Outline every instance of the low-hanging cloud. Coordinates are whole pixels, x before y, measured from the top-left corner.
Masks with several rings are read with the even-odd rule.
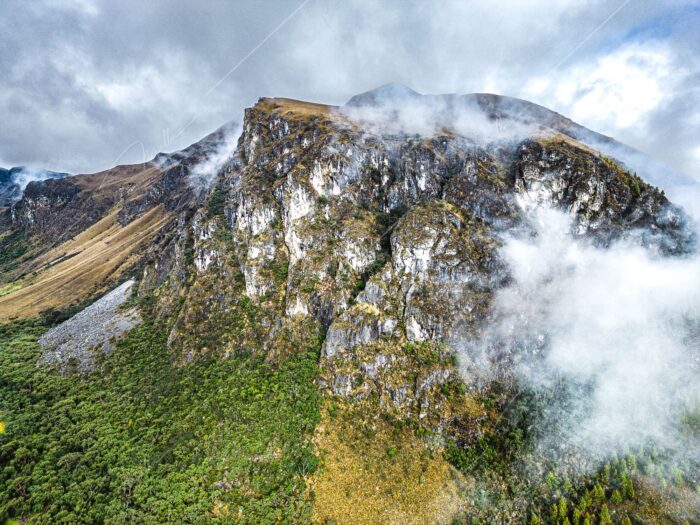
[[[238,141],[242,131],[241,125],[237,123],[231,123],[220,129],[221,137],[211,147],[205,154],[205,159],[190,168],[188,177],[188,181],[191,186],[197,193],[201,194],[209,190],[212,186],[218,173],[233,156],[236,150]]]
[[[70,174],[55,172],[27,167],[15,167],[8,170],[0,168],[0,206],[11,204],[21,199],[26,188],[29,183],[50,179],[61,178]]]
[[[466,137],[475,143],[481,145],[498,142],[512,142],[522,140],[539,132],[537,127],[515,118],[501,119],[490,117],[479,104],[475,96],[453,95],[427,95],[419,94],[402,85],[389,84],[366,94],[357,97],[338,110],[341,114],[355,123],[365,132],[377,135],[416,135],[424,137],[431,137],[446,131]],[[499,98],[502,113],[522,116],[522,109],[515,107],[516,99]],[[506,104],[512,104],[513,108],[505,108]]]
[[[13,182],[18,185],[22,193],[26,188],[26,186],[31,182],[39,181],[51,178],[60,178],[67,175],[66,173],[59,173],[38,169],[23,167],[15,172],[13,178]]]
[[[681,456],[693,453],[681,441],[683,416],[700,408],[700,257],[668,258],[649,251],[630,238],[605,249],[572,234],[572,215],[544,206],[537,206],[526,212],[531,227],[526,234],[507,237],[500,253],[509,270],[511,283],[496,293],[490,322],[478,339],[463,344],[466,374],[473,374],[477,365],[508,357],[516,380],[529,388],[554,388],[563,383],[572,388],[564,406],[551,406],[550,417],[567,418],[547,440],[588,452],[587,458],[601,458],[629,447],[642,446],[652,441]]]

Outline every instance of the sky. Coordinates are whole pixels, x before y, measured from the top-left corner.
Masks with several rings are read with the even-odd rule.
[[[76,173],[93,172],[119,164],[147,161],[158,152],[183,148],[227,122],[241,120],[244,109],[263,96],[281,96],[341,105],[351,96],[390,82],[399,82],[423,93],[457,93],[488,92],[523,98],[548,107],[592,129],[633,146],[685,174],[700,180],[700,13],[700,0],[619,0],[479,1],[321,0],[220,1],[198,2],[167,0],[104,2],[97,0],[3,0],[1,12],[4,29],[0,34],[0,166],[26,165]]]

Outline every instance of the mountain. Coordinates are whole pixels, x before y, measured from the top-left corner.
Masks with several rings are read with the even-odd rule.
[[[631,254],[630,264],[673,265],[678,275],[696,255],[695,226],[686,213],[622,162],[600,151],[626,148],[539,105],[498,95],[422,95],[394,84],[356,96],[340,107],[267,97],[246,110],[241,127],[230,123],[185,150],[98,173],[32,182],[0,219],[0,326],[1,353],[0,518],[31,522],[278,523],[604,523],[611,513],[616,522],[681,523],[699,520],[697,454],[697,412],[684,411],[682,440],[648,449],[632,440],[592,453],[585,443],[570,439],[563,415],[582,398],[597,403],[601,378],[581,370],[568,381],[557,369],[546,381],[528,382],[531,369],[549,371],[548,347],[559,348],[550,325],[538,326],[540,312],[564,293],[568,304],[586,293],[566,294],[579,252],[593,265],[612,254]],[[537,282],[537,291],[564,282],[554,295],[523,295],[527,281],[513,260],[544,269],[551,254],[560,265]],[[691,341],[699,324],[687,307],[676,337]],[[695,374],[690,349],[675,360],[683,373]],[[555,241],[530,254],[553,231]]]
[[[68,176],[68,173],[64,173],[38,169],[33,169],[25,167],[15,167],[8,169],[0,168],[0,207],[7,206],[19,200],[26,186],[33,181],[62,178]]]

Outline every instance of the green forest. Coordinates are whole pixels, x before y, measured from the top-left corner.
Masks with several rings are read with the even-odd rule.
[[[5,427],[0,437],[0,523],[22,518],[22,523],[111,523],[202,523],[217,520],[217,513],[246,517],[233,522],[258,523],[298,523],[306,521],[310,511],[303,478],[315,469],[317,461],[306,438],[318,422],[320,398],[314,384],[319,348],[307,348],[275,367],[245,351],[227,360],[201,359],[187,367],[175,366],[166,348],[164,328],[154,321],[145,322],[117,344],[116,350],[101,364],[99,370],[84,377],[66,376],[36,364],[40,352],[36,340],[46,328],[43,318],[33,318],[0,326],[0,415]]]
[[[305,481],[319,466],[309,439],[319,421],[323,398],[315,383],[319,346],[308,347],[274,365],[245,350],[227,359],[202,358],[184,366],[174,363],[167,347],[164,327],[149,316],[89,375],[62,374],[37,362],[40,352],[37,339],[57,315],[11,322],[0,327],[0,381],[2,432],[0,439],[0,519],[7,524],[20,523],[304,523],[310,519],[313,500]],[[488,524],[491,510],[526,503],[528,524],[581,525],[644,523],[697,523],[698,515],[692,505],[698,482],[690,477],[698,465],[675,465],[654,447],[611,457],[593,474],[579,476],[537,454],[534,447],[545,406],[552,401],[547,395],[521,395],[517,403],[507,403],[504,391],[492,391],[480,400],[502,414],[474,445],[462,446],[454,439],[445,444],[445,458],[460,471],[476,480],[476,505],[455,518],[454,524]],[[689,417],[686,424],[689,435],[698,435],[698,420]],[[413,432],[430,439],[430,431],[417,425]],[[389,452],[384,461],[395,461]]]

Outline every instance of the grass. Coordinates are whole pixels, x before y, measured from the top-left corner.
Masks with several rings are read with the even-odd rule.
[[[14,289],[8,293],[0,293],[0,321],[5,321],[13,317],[26,317],[36,315],[45,309],[61,307],[84,300],[87,296],[104,288],[109,277],[116,279],[138,255],[138,251],[168,222],[169,216],[162,208],[157,206],[124,228],[116,222],[116,210],[73,239],[68,240],[32,261],[21,266],[22,271],[30,273],[30,277],[23,286]]]
[[[0,297],[1,297],[21,288],[23,286],[22,282],[18,282],[16,281],[4,285],[0,285]]]
[[[29,252],[31,247],[30,242],[27,240],[26,235],[22,230],[13,230],[0,233],[0,274],[3,274],[16,268],[21,262],[21,258]]]
[[[464,478],[443,459],[440,448],[429,444],[407,427],[394,424],[380,417],[373,417],[342,404],[329,404],[317,432],[315,439],[321,458],[321,467],[311,483],[314,494],[314,509],[312,521],[319,524],[360,525],[387,523],[417,524],[446,523],[457,513],[460,503],[459,494],[465,482]]]
[[[295,118],[301,118],[305,119],[311,117],[316,117],[327,118],[335,106],[320,104],[285,98],[262,98],[255,107],[267,111],[275,111],[288,117]]]

